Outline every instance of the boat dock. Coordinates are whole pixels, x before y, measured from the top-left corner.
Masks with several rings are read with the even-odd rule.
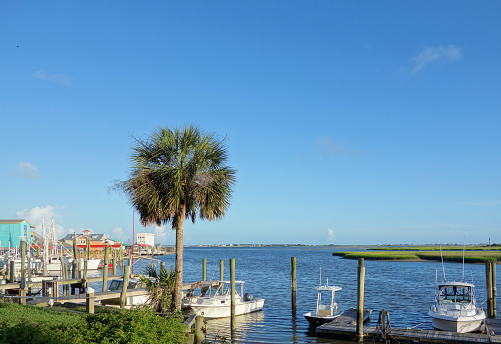
[[[486,319],[485,323],[486,327],[485,333],[459,333],[443,331],[429,330],[394,328],[388,327],[384,330],[378,327],[363,326],[364,340],[377,341],[384,341],[388,343],[416,342],[419,343],[442,343],[446,344],[459,343],[467,344],[474,343],[501,343],[501,319]],[[340,339],[356,340],[356,309],[352,308],[331,322],[317,327],[316,332],[318,336]],[[368,311],[364,311],[364,320],[366,315]]]

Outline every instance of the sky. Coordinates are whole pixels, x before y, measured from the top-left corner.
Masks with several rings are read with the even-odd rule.
[[[175,234],[170,225],[142,227],[126,197],[109,188],[129,177],[131,147],[136,139],[145,139],[160,127],[177,128],[193,125],[227,140],[228,164],[238,172],[229,210],[223,220],[185,222],[184,245],[239,244],[372,244],[501,243],[501,29],[501,1],[278,1],[274,0],[210,1],[4,1],[0,5],[0,219],[26,218],[41,233],[42,217],[47,226],[53,218],[58,236],[88,230],[131,243],[133,231],[155,233],[156,243],[174,245]]]

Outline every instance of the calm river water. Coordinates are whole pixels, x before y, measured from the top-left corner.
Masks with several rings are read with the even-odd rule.
[[[322,284],[328,277],[330,285],[341,286],[342,290],[336,293],[336,300],[342,309],[356,307],[357,275],[357,261],[331,256],[337,248],[329,247],[187,247],[184,251],[184,282],[193,282],[202,279],[202,259],[207,258],[207,278],[219,279],[219,260],[224,260],[224,278],[230,280],[229,259],[234,257],[236,268],[236,279],[245,281],[245,291],[266,299],[263,311],[237,317],[236,334],[233,342],[242,343],[348,343],[340,341],[315,337],[308,329],[308,323],[302,314],[314,310],[316,303],[316,293],[314,289],[319,283],[319,272],[322,268]],[[373,309],[370,326],[375,326],[379,312],[383,307],[389,312],[392,326],[401,328],[412,327],[424,329],[432,329],[427,313],[429,306],[433,301],[436,274],[438,270],[439,280],[443,275],[441,262],[390,262],[366,260],[365,299],[365,309]],[[485,276],[485,266],[481,264],[465,264],[465,280],[476,285],[477,302],[481,305],[486,299]],[[230,319],[208,320],[207,327],[207,339],[213,342],[231,342]],[[293,316],[291,308],[291,257],[297,257],[297,314]],[[461,280],[463,272],[462,263],[445,263],[446,280]],[[160,257],[166,264],[167,268],[174,265],[174,255]],[[135,265],[135,273],[151,261],[143,260]],[[499,285],[499,272],[497,283]]]

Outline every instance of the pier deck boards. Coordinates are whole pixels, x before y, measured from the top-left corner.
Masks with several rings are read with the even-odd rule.
[[[446,344],[459,343],[467,344],[474,343],[501,343],[501,319],[487,319],[486,322],[488,333],[457,333],[453,332],[429,330],[409,329],[393,328],[387,333],[385,339],[378,329],[374,327],[364,326],[364,335],[365,339],[382,340],[386,339],[389,342],[395,342],[410,341],[424,343],[442,343]],[[318,336],[353,340],[356,336],[356,310],[351,309],[338,318],[331,322],[318,327],[316,330]]]

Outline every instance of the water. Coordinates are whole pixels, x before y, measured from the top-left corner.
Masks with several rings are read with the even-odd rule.
[[[315,309],[317,293],[314,289],[319,283],[319,270],[322,269],[322,285],[329,277],[329,284],[344,288],[336,294],[336,300],[342,309],[356,307],[357,289],[357,261],[331,256],[336,249],[332,247],[221,247],[206,248],[202,247],[187,247],[184,251],[184,282],[193,282],[202,279],[202,259],[207,259],[207,279],[219,279],[219,260],[224,260],[224,278],[230,280],[229,259],[234,257],[236,264],[236,279],[245,281],[245,293],[249,292],[258,297],[266,299],[263,311],[237,317],[234,342],[241,343],[348,343],[340,341],[315,337],[309,330],[308,323],[302,314]],[[441,262],[390,262],[365,260],[366,273],[365,286],[365,308],[374,310],[369,325],[375,326],[379,312],[383,307],[389,312],[392,327],[404,328],[413,327],[424,329],[432,329],[431,322],[427,314],[428,309],[434,298],[436,270],[441,281],[443,275]],[[485,266],[481,264],[465,264],[465,280],[476,285],[477,302],[481,304],[486,299],[485,276]],[[231,342],[230,327],[230,318],[207,321],[207,339],[212,342]],[[297,314],[293,316],[291,308],[291,257],[297,257]],[[462,263],[445,263],[446,280],[461,280],[463,271]],[[167,267],[174,266],[174,255],[160,257]],[[136,273],[152,261],[142,260],[134,268]]]

